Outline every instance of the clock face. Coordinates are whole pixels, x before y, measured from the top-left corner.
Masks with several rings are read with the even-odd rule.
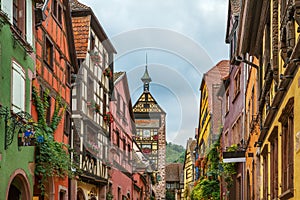
[[[146,138],[150,138],[150,130],[148,129],[144,129],[143,132],[143,137]]]

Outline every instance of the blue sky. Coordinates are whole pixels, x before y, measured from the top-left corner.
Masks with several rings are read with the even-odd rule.
[[[195,129],[198,125],[199,105],[199,98],[200,94],[199,89],[203,73],[221,60],[228,59],[228,47],[225,43],[225,37],[228,1],[222,0],[166,0],[162,1],[158,0],[145,1],[137,0],[112,0],[108,1],[100,0],[78,0],[91,7],[98,18],[101,24],[117,50],[118,54],[115,57],[115,71],[126,71],[128,78],[133,105],[142,92],[142,83],[140,80],[143,74],[145,65],[145,55],[147,52],[148,58],[148,68],[152,81],[150,87],[150,91],[161,106],[167,113],[167,141],[186,146],[186,140],[190,137],[194,137]]]

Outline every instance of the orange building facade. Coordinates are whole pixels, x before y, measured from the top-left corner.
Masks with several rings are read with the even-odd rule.
[[[46,121],[49,123],[54,112],[55,102],[58,96],[61,96],[62,101],[66,106],[66,110],[64,115],[54,134],[54,139],[65,144],[69,144],[70,130],[70,120],[71,74],[76,68],[76,57],[73,51],[74,50],[73,33],[69,27],[71,23],[69,4],[69,1],[57,0],[50,0],[38,5],[41,15],[36,14],[36,27],[35,32],[36,38],[35,42],[36,50],[36,75],[33,81],[33,85],[40,93],[42,95],[44,91],[49,90],[49,96],[48,101],[49,107],[47,111]],[[68,178],[53,178],[48,179],[48,183],[46,186],[46,193],[43,198],[50,199],[65,199],[72,194],[68,194]],[[36,176],[34,194],[34,198],[41,198],[41,194],[37,185],[38,181]],[[33,104],[32,109],[32,114],[35,119],[37,119],[37,113],[36,108]]]

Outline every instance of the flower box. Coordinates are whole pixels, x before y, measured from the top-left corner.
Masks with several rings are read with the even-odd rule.
[[[106,123],[113,123],[113,117],[111,113],[110,112],[106,112],[108,113],[104,114],[103,119]]]
[[[103,71],[103,75],[109,78],[112,78],[113,76],[111,69],[109,67],[107,68]]]

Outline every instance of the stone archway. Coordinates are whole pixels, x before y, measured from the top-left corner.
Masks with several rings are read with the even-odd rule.
[[[26,200],[31,199],[30,186],[28,179],[25,172],[23,170],[19,169],[12,174],[8,184],[8,187],[6,193],[6,199],[13,200]]]

